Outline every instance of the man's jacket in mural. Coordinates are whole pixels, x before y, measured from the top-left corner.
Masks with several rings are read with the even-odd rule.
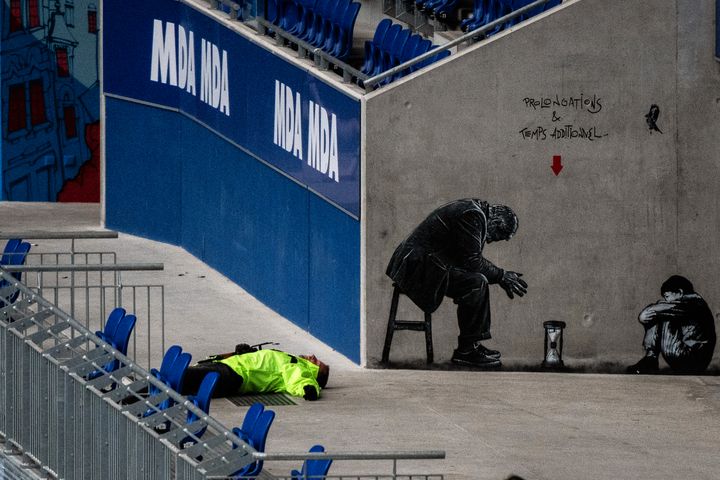
[[[433,211],[396,249],[385,272],[413,302],[426,312],[433,312],[439,307],[447,290],[450,268],[483,274],[491,285],[497,283],[502,279],[504,271],[494,265],[481,255],[486,241],[489,203],[476,199],[462,199],[447,204]]]

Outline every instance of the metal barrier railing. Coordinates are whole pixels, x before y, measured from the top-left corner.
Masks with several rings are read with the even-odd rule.
[[[138,347],[138,337],[145,340],[144,352],[147,359],[146,367],[150,365],[154,346],[164,353],[165,347],[165,286],[157,284],[123,284],[122,272],[143,272],[164,270],[162,263],[111,263],[109,264],[51,264],[12,266],[6,266],[7,271],[24,273],[24,283],[39,295],[49,300],[87,328],[94,331],[103,329],[105,321],[111,310],[116,307],[122,307],[134,313],[139,320],[133,332],[129,356],[137,363],[141,353]]]
[[[206,480],[212,478],[228,478],[242,467],[257,460],[272,461],[324,458],[355,460],[370,459],[393,460],[393,474],[340,476],[326,478],[387,479],[443,479],[442,475],[410,475],[397,473],[397,460],[444,458],[445,452],[308,453],[262,453],[256,451],[209,415],[205,414],[186,398],[169,388],[141,367],[93,334],[80,323],[11,276],[4,268],[0,267],[0,436],[6,453],[21,456],[36,469],[53,478],[82,479],[125,479],[148,478],[164,480]],[[108,372],[106,365],[113,360],[121,362],[118,369]],[[169,398],[174,404],[163,411],[157,406]],[[256,478],[275,479],[266,469]],[[160,393],[149,396],[148,391],[152,384]],[[188,411],[198,418],[193,422],[188,422]],[[4,467],[0,457],[0,473]]]
[[[71,317],[31,290],[0,268],[0,281],[8,282],[0,290],[0,430],[6,444],[35,462],[53,477],[73,479],[202,479],[215,475],[227,476],[255,460],[255,451],[218,422],[92,333]],[[112,360],[119,360],[121,368],[109,373],[102,369]],[[156,405],[169,398],[175,405],[161,411]],[[147,391],[151,384],[161,393],[148,398]],[[188,412],[195,414],[199,419],[189,424]],[[197,434],[201,428],[206,428],[201,441]],[[181,448],[186,442],[195,443],[190,448]]]

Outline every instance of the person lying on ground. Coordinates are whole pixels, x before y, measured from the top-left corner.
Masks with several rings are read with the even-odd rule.
[[[268,349],[255,350],[245,344],[239,344],[234,352],[216,355],[187,368],[182,385],[182,394],[195,394],[205,375],[210,372],[218,372],[220,376],[213,394],[214,398],[256,393],[285,393],[308,400],[317,400],[320,396],[321,389],[326,386],[329,375],[329,366],[319,360],[313,355],[302,355],[296,356],[283,351]]]

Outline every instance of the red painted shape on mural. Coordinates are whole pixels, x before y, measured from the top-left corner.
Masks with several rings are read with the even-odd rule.
[[[560,155],[556,155],[554,156],[553,157],[553,163],[551,167],[551,168],[556,176],[559,175],[560,171],[564,168],[563,167]]]
[[[57,197],[57,202],[81,202],[96,203],[100,201],[100,128],[99,121],[86,125],[85,132],[85,140],[91,153],[91,158],[82,165],[76,177],[65,182]]]

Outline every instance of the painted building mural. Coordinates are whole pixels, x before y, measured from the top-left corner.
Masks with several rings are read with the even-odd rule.
[[[2,0],[2,35],[0,46],[2,101],[2,159],[0,200],[29,201],[68,201],[99,202],[99,149],[98,18],[97,3],[85,0]]]

